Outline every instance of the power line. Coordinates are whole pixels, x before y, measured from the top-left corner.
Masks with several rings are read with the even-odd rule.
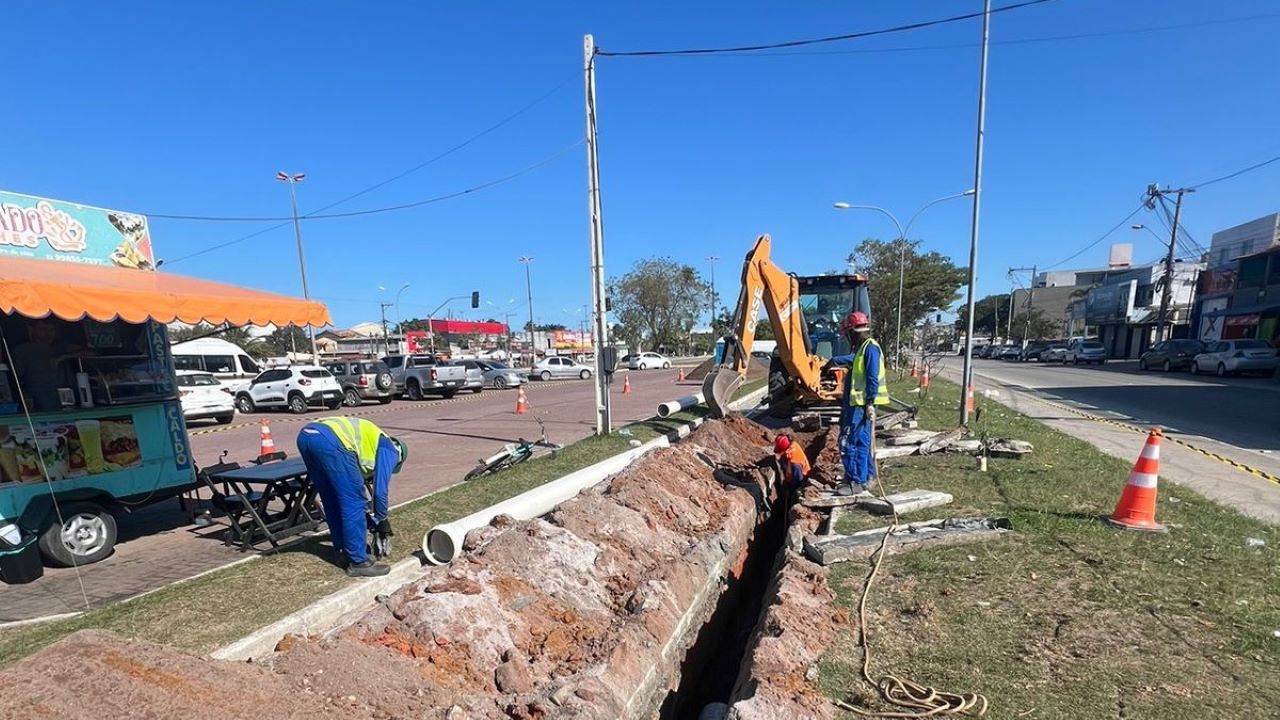
[[[1060,266],[1078,257],[1094,247],[1103,241],[1118,229],[1127,223],[1146,206],[1144,200],[1132,211],[1099,237],[1075,253],[1054,264],[1043,267],[1042,270],[1049,270]]]
[[[1233,178],[1263,167],[1276,162],[1280,160],[1280,155],[1236,171],[1229,174],[1206,181],[1188,187],[1193,190],[1197,189]]]
[[[332,208],[390,184],[431,165],[466,147],[506,125],[535,107],[564,88],[576,75],[566,79],[551,89],[500,120],[461,142],[402,172],[312,211],[312,215]],[[292,221],[292,217],[282,218],[270,217],[225,216],[191,215],[144,212],[142,214],[152,219],[168,219],[172,220],[238,222],[267,222],[283,220]],[[311,216],[302,214],[303,219]]]
[[[961,15],[873,30],[848,33],[839,35],[755,45],[712,48],[697,48],[673,50],[648,50],[612,52],[601,50],[596,53],[601,56],[619,57],[689,56],[740,53],[823,44],[904,32],[953,23],[983,16],[984,12],[974,12]],[[990,14],[995,14],[1046,3],[1053,0],[1027,0],[1023,2],[991,9]]]
[[[1145,34],[1210,26],[1275,19],[1280,18],[1280,13],[1269,13],[1233,18],[1209,20],[1196,22],[1105,31],[990,41],[991,46],[1013,46]],[[839,50],[786,52],[755,52],[745,57],[830,56],[868,54],[880,54],[959,49],[968,49],[980,47],[980,43],[952,43],[946,44]]]
[[[427,205],[470,194],[510,181],[544,166],[561,157],[566,153],[582,144],[584,140],[580,139],[549,156],[535,163],[510,174],[461,190],[406,204],[341,213],[314,215],[304,215],[299,218],[308,220],[342,218],[397,211]],[[291,217],[288,222],[281,223],[229,241],[223,242],[167,262],[169,264],[180,262],[231,246],[292,223]]]

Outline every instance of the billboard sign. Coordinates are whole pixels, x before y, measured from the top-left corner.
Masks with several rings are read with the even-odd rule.
[[[587,348],[592,346],[591,333],[582,333],[574,331],[555,331],[553,337],[554,348],[559,349],[572,349]]]
[[[1134,298],[1137,280],[1122,283],[1102,286],[1089,290],[1085,303],[1085,322],[1090,325],[1126,323],[1131,315],[1134,307]]]
[[[155,264],[146,217],[140,215],[0,191],[0,255],[52,260],[101,266],[148,270],[154,270]]]

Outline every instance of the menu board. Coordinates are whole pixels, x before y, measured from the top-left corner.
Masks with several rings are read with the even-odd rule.
[[[34,435],[27,424],[0,424],[0,482],[31,482],[56,481],[137,467],[142,464],[139,442],[132,416],[127,415],[71,421],[36,423]]]

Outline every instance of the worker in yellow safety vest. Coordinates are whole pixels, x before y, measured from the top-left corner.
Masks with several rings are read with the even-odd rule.
[[[845,375],[841,412],[840,451],[846,480],[837,487],[837,494],[852,495],[855,491],[865,491],[875,471],[872,444],[877,406],[889,404],[884,356],[879,345],[870,335],[869,321],[865,313],[856,310],[845,317],[842,327],[855,351],[851,354],[833,357],[829,364],[851,367]]]
[[[389,436],[372,422],[361,418],[333,417],[309,423],[301,429],[297,442],[298,450],[307,468],[309,478],[318,492],[335,549],[339,554],[338,564],[352,577],[369,577],[387,574],[390,568],[369,558],[365,538],[370,530],[374,531],[375,549],[380,541],[388,548],[391,529],[388,518],[389,488],[391,476],[400,470],[407,456],[407,448],[399,439]],[[372,510],[366,498],[366,480],[372,480]]]

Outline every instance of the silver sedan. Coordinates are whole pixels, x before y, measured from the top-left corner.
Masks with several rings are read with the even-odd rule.
[[[572,358],[557,356],[552,356],[544,359],[536,364],[530,371],[530,377],[545,381],[557,378],[574,378],[589,379],[594,371],[591,367],[577,363]]]

